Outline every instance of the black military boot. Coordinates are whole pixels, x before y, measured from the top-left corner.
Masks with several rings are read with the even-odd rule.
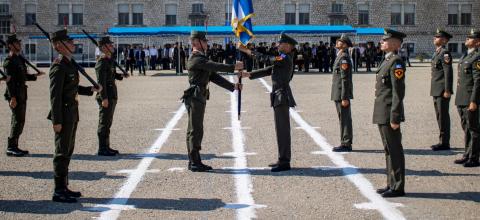
[[[8,145],[7,150],[6,152],[7,156],[20,157],[22,157],[28,154],[30,152],[23,150],[19,149],[18,146],[18,139],[12,138],[8,138]]]
[[[291,170],[291,168],[290,163],[280,163],[276,166],[271,168],[271,172],[279,172]]]
[[[54,178],[55,184],[55,188],[54,193],[52,197],[52,201],[56,202],[67,203],[76,203],[77,201],[77,199],[72,197],[67,193],[66,188],[66,178],[64,177],[56,177]]]
[[[66,179],[66,184],[65,188],[67,193],[70,197],[79,198],[82,196],[81,192],[73,191],[68,188],[69,182],[69,180],[67,176]]]
[[[98,155],[101,156],[116,156],[116,153],[113,152],[109,150],[108,149],[106,146],[101,146],[100,148],[99,146]]]
[[[118,150],[110,148],[109,144],[108,146],[107,144],[107,149],[112,152],[116,154],[120,154]]]
[[[213,168],[210,166],[203,164],[201,161],[200,153],[197,151],[192,151],[190,157],[192,160],[189,164],[188,169],[193,172],[204,172],[212,170]]]
[[[352,146],[350,145],[343,145],[343,144],[337,147],[335,147],[331,150],[334,152],[351,152],[352,150]]]

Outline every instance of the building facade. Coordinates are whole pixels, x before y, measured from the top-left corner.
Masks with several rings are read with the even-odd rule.
[[[50,48],[48,42],[34,37],[42,35],[33,24],[37,22],[50,32],[67,27],[70,33],[81,33],[82,28],[92,33],[101,34],[111,27],[185,26],[203,26],[207,20],[210,26],[229,24],[231,0],[83,0],[0,0],[0,34],[5,40],[5,35],[15,31],[23,41],[25,54],[35,60],[48,60]],[[433,51],[432,36],[439,27],[455,35],[448,45],[453,54],[459,55],[465,50],[462,46],[468,31],[472,28],[480,28],[480,0],[474,0],[253,0],[255,13],[253,19],[254,25],[273,25],[277,24],[296,25],[350,25],[354,27],[384,27],[395,28],[409,35],[405,40],[413,54],[425,53],[429,54]],[[186,42],[187,38],[172,37],[136,37],[115,39],[121,45],[132,43],[136,44],[161,45],[179,40]],[[88,59],[93,56],[94,48],[88,40],[78,40],[77,58]],[[331,41],[335,36],[299,36],[299,41],[315,43],[319,41]],[[370,41],[379,42],[380,36],[352,37],[358,44]],[[276,36],[257,36],[256,41],[276,41]],[[217,38],[212,40],[223,43],[225,38]]]

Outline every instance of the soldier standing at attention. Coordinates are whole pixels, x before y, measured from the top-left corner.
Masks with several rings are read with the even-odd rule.
[[[92,96],[94,92],[100,92],[102,88],[87,87],[79,86],[79,75],[76,67],[71,61],[73,54],[70,52],[75,50],[73,39],[68,36],[66,30],[61,30],[52,34],[51,40],[53,47],[60,55],[53,63],[49,73],[50,81],[50,93],[51,109],[48,117],[52,122],[55,135],[55,153],[53,158],[54,174],[54,180],[55,186],[52,200],[56,202],[71,203],[77,202],[76,198],[81,197],[81,192],[71,191],[68,187],[68,169],[74,148],[77,125],[79,120],[78,101],[78,94]]]
[[[6,154],[9,156],[21,157],[27,155],[29,152],[18,147],[18,140],[23,131],[26,116],[27,96],[27,88],[26,81],[36,81],[37,77],[46,74],[42,72],[36,75],[28,74],[26,64],[24,60],[20,58],[22,50],[21,46],[21,42],[15,35],[8,36],[7,42],[9,53],[4,62],[5,73],[9,79],[6,84],[7,85],[5,95],[6,100],[7,100],[12,113],[11,122],[11,132],[8,138],[8,142]]]
[[[338,152],[347,152],[352,151],[352,142],[353,136],[351,112],[351,105],[350,100],[353,99],[352,67],[351,59],[348,52],[348,48],[353,46],[352,41],[346,35],[342,35],[336,42],[336,48],[339,50],[335,61],[333,67],[331,96],[331,100],[335,102],[336,108],[340,123],[340,131],[341,145],[333,148],[333,151]]]
[[[278,48],[280,55],[275,57],[269,57],[267,55],[258,53],[239,45],[239,49],[243,52],[251,56],[258,57],[263,57],[267,56],[273,65],[268,67],[251,72],[243,72],[241,77],[248,77],[251,79],[255,79],[272,75],[272,80],[271,105],[274,109],[275,127],[277,138],[279,156],[277,162],[269,165],[272,172],[277,172],[290,170],[291,152],[291,141],[289,109],[291,107],[295,107],[296,104],[289,84],[293,76],[294,70],[292,54],[293,49],[298,42],[285,34],[282,34],[280,39]]]
[[[206,55],[208,42],[206,38],[206,32],[192,31],[191,36],[192,54],[187,63],[188,75],[190,87],[184,91],[183,99],[188,113],[188,125],[186,138],[189,160],[188,169],[194,172],[203,172],[211,170],[213,168],[202,163],[200,155],[201,145],[203,137],[203,125],[206,103],[209,97],[208,82],[212,82],[232,92],[241,89],[241,84],[233,84],[218,74],[217,71],[228,72],[232,72],[243,69],[243,62],[238,62],[235,64],[227,64],[217,63],[209,60]]]
[[[399,124],[405,120],[403,100],[405,95],[405,64],[401,57],[397,54],[406,35],[403,33],[388,29],[386,29],[381,44],[381,50],[386,53],[384,61],[380,65],[377,71],[376,75],[375,96],[373,118],[373,123],[378,125],[380,134],[384,147],[386,156],[387,178],[387,186],[376,191],[384,197],[397,197],[405,195],[404,189],[405,181],[405,162],[402,141],[402,135]]]
[[[103,90],[97,94],[96,98],[99,105],[99,124],[97,134],[98,132],[99,144],[98,155],[103,156],[116,156],[120,151],[110,148],[110,129],[112,125],[114,113],[118,98],[118,94],[115,80],[123,80],[122,75],[115,72],[114,60],[112,56],[114,49],[113,43],[110,39],[110,37],[102,37],[99,43],[100,50],[102,54],[98,60],[95,68],[98,84],[102,86]]]
[[[437,122],[440,130],[439,143],[431,146],[432,151],[449,150],[450,148],[450,119],[449,110],[450,98],[453,93],[453,78],[452,57],[449,51],[445,47],[448,42],[453,36],[442,30],[437,29],[437,33],[434,37],[434,43],[436,50],[433,56],[432,61],[431,95],[433,99]]]
[[[454,161],[457,164],[463,164],[464,167],[476,167],[480,166],[479,160],[480,148],[480,130],[478,104],[480,103],[480,53],[478,48],[480,47],[480,31],[476,31],[472,29],[467,38],[465,44],[468,50],[467,54],[462,57],[459,61],[458,72],[458,78],[455,102],[461,119],[461,124],[464,131],[465,152],[461,158]]]

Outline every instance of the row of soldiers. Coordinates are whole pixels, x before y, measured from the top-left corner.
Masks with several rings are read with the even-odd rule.
[[[203,122],[206,104],[209,97],[208,85],[210,81],[230,91],[241,90],[243,85],[231,83],[216,73],[240,70],[238,76],[253,79],[270,76],[272,80],[271,104],[273,108],[278,149],[278,160],[270,165],[272,173],[291,170],[291,138],[289,108],[296,105],[290,85],[294,71],[293,51],[297,42],[286,34],[282,34],[278,46],[279,55],[273,56],[261,53],[239,43],[237,47],[243,53],[256,59],[270,61],[271,65],[255,71],[243,71],[243,63],[231,64],[217,63],[208,59],[206,55],[207,42],[206,33],[194,31],[191,36],[193,50],[188,65],[190,87],[184,93],[183,100],[188,112],[187,148],[189,158],[188,169],[195,172],[204,172],[214,169],[210,166],[203,164],[200,154],[203,132]],[[381,50],[385,55],[376,72],[375,97],[373,115],[373,123],[378,125],[380,136],[385,150],[387,173],[387,186],[376,191],[383,197],[397,197],[405,195],[405,161],[400,124],[405,121],[403,100],[405,96],[405,78],[406,68],[405,61],[398,54],[406,34],[386,28],[381,43]],[[480,143],[478,107],[480,100],[480,31],[471,30],[464,45],[469,49],[467,54],[460,59],[455,103],[458,109],[465,134],[465,152],[460,159],[455,160],[455,164],[461,164],[465,167],[480,167],[479,159]],[[352,63],[348,50],[354,45],[348,36],[342,35],[336,42],[335,46],[338,50],[333,67],[331,98],[334,102],[340,123],[341,145],[332,149],[336,152],[347,152],[352,151],[353,134],[350,102],[353,98]],[[437,48],[432,61],[432,91],[440,132],[440,143],[432,146],[433,150],[449,150],[449,130],[448,103],[453,92],[452,85],[452,58],[445,47],[452,35],[439,29],[434,38],[434,43]]]
[[[115,80],[122,80],[123,76],[115,72],[114,60],[112,56],[114,51],[113,43],[109,37],[104,37],[98,42],[102,55],[98,58],[95,68],[97,79],[98,87],[91,86],[87,87],[79,85],[79,71],[72,57],[75,50],[73,39],[69,37],[66,30],[61,30],[52,34],[51,41],[52,46],[59,54],[52,64],[49,74],[50,80],[50,93],[51,109],[47,118],[51,120],[54,133],[55,151],[53,159],[54,171],[54,191],[52,201],[70,203],[77,202],[76,198],[81,197],[81,193],[68,189],[68,169],[74,149],[76,133],[79,117],[78,107],[79,103],[78,95],[93,96],[95,91],[99,109],[98,142],[98,156],[113,156],[118,155],[120,151],[110,148],[110,130],[118,98]],[[28,74],[27,70],[26,61],[21,54],[21,42],[15,34],[8,37],[7,42],[9,53],[4,63],[4,67],[7,77],[3,78],[7,85],[5,96],[12,113],[11,124],[11,132],[8,138],[7,156],[21,157],[27,155],[28,151],[20,149],[18,145],[18,140],[23,130],[27,104],[27,88],[26,81],[35,81],[37,77],[46,74],[42,72],[35,74]]]

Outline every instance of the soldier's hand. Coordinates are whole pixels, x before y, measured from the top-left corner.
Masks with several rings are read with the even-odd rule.
[[[252,77],[250,76],[252,75],[248,72],[244,71],[240,71],[239,73],[239,77],[246,78]]]
[[[345,108],[349,106],[349,100],[342,100],[341,105],[341,106]]]
[[[10,100],[9,105],[12,109],[16,108],[17,104],[16,98],[14,97],[13,96]]]
[[[100,85],[98,85],[98,90],[97,88],[93,86],[92,89],[93,92],[101,92],[103,89],[104,88]]]
[[[468,108],[468,110],[472,112],[476,111],[478,107],[476,103],[474,102],[470,102],[470,104]]]
[[[241,63],[240,61],[236,63],[235,66],[235,70],[240,70],[244,69],[244,65],[242,61]]]
[[[54,132],[56,133],[60,133],[62,129],[62,124],[54,124],[53,127]]]
[[[451,93],[446,91],[443,93],[443,97],[446,98],[450,98],[451,97]]]
[[[400,124],[390,123],[391,124],[391,128],[394,130],[397,130],[400,126]]]
[[[108,108],[109,104],[109,103],[108,99],[103,99],[101,104],[103,108]]]
[[[41,71],[37,73],[37,77],[38,76],[46,75],[46,73],[42,71]]]
[[[239,91],[243,90],[243,84],[237,83],[236,83],[234,88],[236,89],[234,90],[239,90]]]

